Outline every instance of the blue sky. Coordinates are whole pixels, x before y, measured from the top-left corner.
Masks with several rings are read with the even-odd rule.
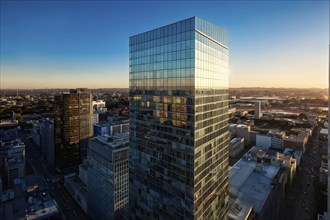
[[[329,1],[230,1],[217,2],[211,1],[192,1],[170,2],[132,1],[111,2],[103,1],[1,1],[1,88],[51,88],[86,87],[93,88],[116,87],[128,87],[128,37],[164,25],[193,16],[201,17],[228,30],[229,34],[230,68],[230,87],[252,87],[256,86],[277,87],[319,87],[324,88],[328,86],[329,8]]]

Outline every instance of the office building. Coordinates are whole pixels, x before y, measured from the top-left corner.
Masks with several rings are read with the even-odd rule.
[[[256,146],[266,149],[272,147],[272,148],[281,150],[285,147],[283,147],[283,143],[285,138],[285,132],[281,131],[274,130],[270,130],[267,134],[256,134]]]
[[[25,159],[25,144],[19,139],[17,138],[13,140],[4,141],[0,140],[0,170],[1,178],[4,183],[4,187],[5,189],[9,188],[13,186],[13,182],[15,178],[20,178],[25,177],[26,172]]]
[[[31,137],[34,143],[38,146],[40,146],[40,124],[38,120],[32,122]]]
[[[303,152],[305,152],[305,146],[307,143],[307,137],[303,137],[294,135],[289,135],[291,136],[285,136],[283,139],[283,147],[286,148],[290,148],[295,150],[299,150]]]
[[[124,133],[108,137],[93,137],[89,141],[86,164],[87,162],[87,171],[88,179],[87,183],[88,195],[88,213],[93,219],[104,220],[117,218],[124,212],[128,205],[129,193],[129,137],[128,133]]]
[[[262,116],[261,107],[261,103],[260,101],[256,101],[254,104],[254,112],[255,110],[254,115],[254,119],[260,119]]]
[[[285,132],[281,131],[274,130],[270,130],[268,133],[269,136],[271,136],[271,147],[277,149],[283,149],[283,140],[285,136]]]
[[[92,113],[92,99],[90,90],[86,89],[73,89],[68,92],[64,92],[59,95],[55,96],[55,102],[56,102],[54,123],[55,127],[55,160],[56,168],[61,169],[78,166],[82,157],[85,153],[87,145],[87,139],[93,135],[92,119],[93,121]]]
[[[54,165],[55,161],[55,157],[54,138],[54,123],[53,119],[47,118],[45,118],[40,120],[40,133],[41,143],[42,153],[44,158],[47,162],[50,165]]]
[[[228,161],[229,155],[228,140],[228,50],[227,35],[224,30],[200,18],[194,17],[130,37],[130,154],[131,158],[130,169],[130,214],[132,219],[226,219],[228,210]]]

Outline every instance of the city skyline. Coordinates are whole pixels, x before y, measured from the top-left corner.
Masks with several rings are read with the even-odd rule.
[[[230,88],[237,87],[266,87],[327,88],[329,15],[329,3],[325,1],[309,2],[210,2],[204,3],[196,1],[190,2],[185,1],[179,2],[122,2],[11,2],[1,1],[1,89],[64,88],[86,87],[91,88],[128,88],[128,37],[134,34],[168,24],[187,17],[196,16],[212,21],[229,31],[230,40],[229,81]],[[171,10],[175,15],[169,16],[164,9]]]

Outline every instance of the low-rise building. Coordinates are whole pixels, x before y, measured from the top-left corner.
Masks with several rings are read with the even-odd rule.
[[[271,147],[271,137],[269,135],[265,134],[257,134],[256,137],[256,146],[264,149],[267,149]]]
[[[93,111],[100,112],[106,112],[107,110],[105,101],[101,100],[97,100],[92,102],[93,107]]]
[[[286,148],[290,148],[295,150],[299,150],[303,152],[305,152],[305,146],[308,140],[307,140],[306,136],[304,137],[293,135],[289,135],[291,136],[285,136],[283,140],[283,147]]]
[[[271,136],[271,147],[277,149],[283,149],[283,139],[285,136],[285,132],[281,131],[274,130],[270,130],[268,133],[269,136]]]
[[[251,139],[250,135],[251,127],[243,124],[238,124],[236,127],[236,136],[242,138],[244,138],[244,146],[250,146],[251,144]]]
[[[299,167],[301,163],[303,152],[299,150],[295,150],[290,148],[286,148],[283,150],[283,154],[287,155],[291,155],[295,160],[296,158],[296,162],[298,168]]]
[[[302,137],[307,137],[307,140],[312,134],[312,129],[306,128],[293,128],[289,130],[294,133],[296,135]]]
[[[5,188],[9,188],[12,186],[14,178],[20,178],[24,177],[26,173],[25,152],[25,145],[21,140],[17,138],[18,139],[8,141],[4,141],[0,140],[0,166],[1,172],[0,172],[2,179],[3,180],[5,184]]]
[[[46,182],[42,176],[34,176],[28,176],[24,178],[16,178],[13,183],[12,189],[7,190],[2,193],[2,198],[7,198],[0,203],[0,219],[22,219],[31,220],[54,219],[61,219],[61,213],[58,205],[54,199],[50,195]]]
[[[72,173],[65,176],[64,177],[64,185],[68,191],[72,196],[78,204],[87,215],[88,211],[88,189],[86,185],[75,173]]]
[[[266,134],[257,134],[256,137],[256,146],[259,147],[266,149],[270,148],[271,147],[275,149],[279,149],[279,150],[283,149],[283,139],[285,135],[285,132],[281,131],[271,130]]]
[[[284,187],[286,180],[285,170],[276,165],[260,163],[254,160],[240,159],[229,171],[229,211],[228,215],[230,220],[253,219],[258,219],[277,220],[278,218],[280,206],[279,207],[280,201],[284,193]]]
[[[320,140],[324,140],[324,141],[328,140],[328,129],[321,129],[320,131],[319,138]]]
[[[244,138],[236,138],[232,139],[229,143],[229,156],[234,158],[236,157],[244,151]]]
[[[291,155],[287,155],[276,151],[274,150],[265,149],[254,146],[243,156],[243,158],[256,161],[267,164],[271,164],[285,169],[287,170],[287,179],[289,183],[292,183],[294,177],[296,173],[297,166],[296,159],[294,159]]]

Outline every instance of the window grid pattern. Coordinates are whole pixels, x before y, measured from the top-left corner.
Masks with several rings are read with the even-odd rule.
[[[225,158],[228,156],[227,120],[228,104],[228,49],[214,42],[226,43],[222,40],[225,35],[224,31],[198,18],[194,17],[186,20],[131,37],[130,42],[130,158],[130,197],[131,217],[138,219],[193,219],[203,215],[207,219],[225,219],[226,210],[224,201],[227,197],[228,180],[227,176],[228,162]],[[222,181],[218,184],[210,183],[209,176],[205,175],[206,170],[215,174],[210,179]],[[209,153],[202,150],[211,145],[211,161],[203,159]],[[211,40],[195,30],[201,31],[208,27]],[[201,208],[206,202],[208,208]],[[211,192],[217,196],[208,196]],[[205,198],[205,203],[199,203]],[[199,196],[202,191],[205,195]]]

